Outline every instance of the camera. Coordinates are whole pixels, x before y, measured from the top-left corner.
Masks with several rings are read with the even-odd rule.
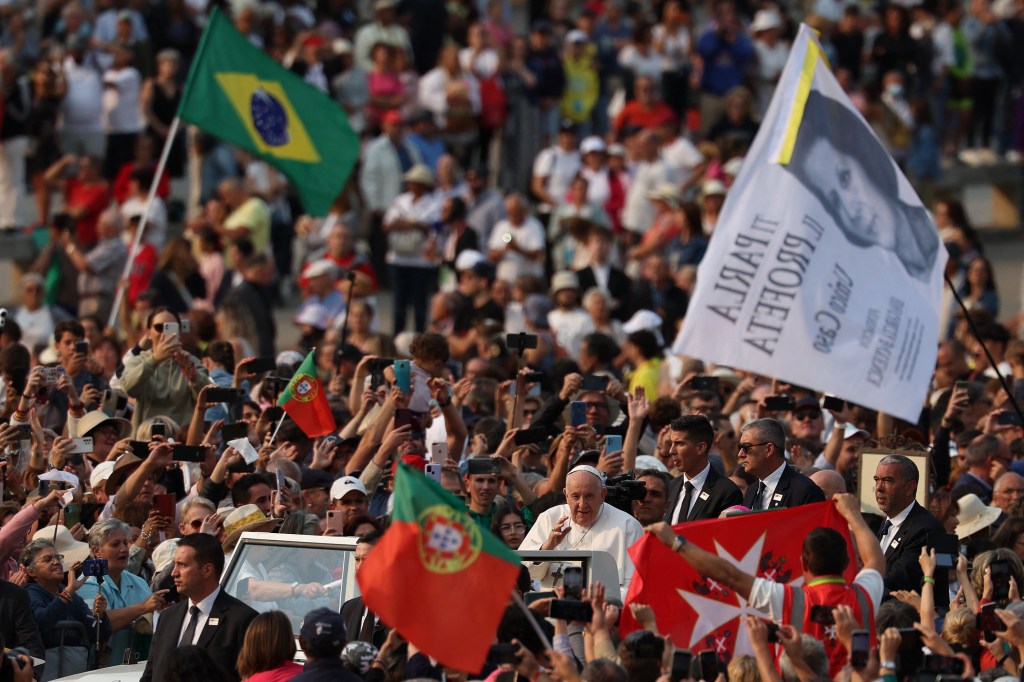
[[[631,471],[608,479],[606,483],[606,495],[605,502],[627,513],[632,515],[632,502],[646,498],[646,484],[642,481],[637,481]]]
[[[108,574],[108,562],[104,559],[87,559],[82,564],[82,573],[83,577],[95,577],[100,578]]]

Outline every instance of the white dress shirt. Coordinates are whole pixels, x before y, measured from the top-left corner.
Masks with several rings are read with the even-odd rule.
[[[887,550],[889,545],[895,537],[902,525],[909,515],[917,501],[911,501],[911,503],[902,511],[894,517],[887,519],[891,522],[891,526],[887,533],[881,537],[879,541],[883,552]]]
[[[769,508],[774,496],[775,491],[787,465],[784,461],[777,469],[761,481],[765,484],[765,489],[762,497],[760,501],[763,509]]]
[[[691,479],[687,478],[684,472],[682,477],[684,481],[684,485],[680,492],[679,499],[671,517],[673,524],[685,522],[690,512],[693,508],[706,481],[710,470],[710,461],[701,472]],[[694,488],[688,507],[683,514],[682,506],[685,496],[685,482],[690,482]]]
[[[200,637],[209,619],[213,605],[220,592],[221,587],[217,586],[212,593],[197,604],[190,599],[188,604],[189,608],[186,612],[186,616],[182,625],[182,629],[179,634],[179,646],[187,645],[184,643],[180,643],[180,639],[187,628],[191,620],[191,616],[189,612],[192,606],[197,606],[200,610],[198,623],[194,634],[193,641],[186,643],[189,645],[195,645]]]

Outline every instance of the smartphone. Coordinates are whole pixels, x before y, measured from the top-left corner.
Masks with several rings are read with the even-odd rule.
[[[587,423],[586,415],[587,413],[587,403],[582,401],[574,401],[570,403],[570,420],[571,426],[576,427],[584,425]]]
[[[439,484],[441,483],[441,478],[443,469],[443,465],[438,463],[429,463],[425,465],[425,476]]]
[[[131,440],[129,443],[133,454],[141,459],[147,458],[150,452],[149,446],[148,442]]]
[[[936,559],[936,567],[941,568],[950,569],[955,567],[959,551],[958,537],[954,534],[937,534],[939,535],[929,537],[930,546],[935,549]]]
[[[407,360],[395,360],[393,364],[393,369],[395,377],[396,386],[405,394],[411,393],[411,385],[410,362]]]
[[[993,589],[993,601],[997,602],[1005,602],[1009,597],[1010,575],[1010,566],[1008,560],[1003,559],[992,561],[989,565]]]
[[[334,530],[341,534],[343,533],[344,511],[342,510],[327,510],[326,523],[326,528],[330,530]]]
[[[284,413],[283,408],[277,405],[272,405],[265,409],[262,415],[267,421],[275,422],[281,418]]]
[[[605,436],[605,453],[611,453],[623,450],[623,439],[621,435],[615,434],[609,434]]]
[[[422,413],[417,411],[401,408],[403,409],[396,409],[394,414],[395,428],[399,428],[406,425],[411,426],[414,432],[421,430],[421,417]]]
[[[533,372],[525,375],[524,377],[525,383],[530,384],[543,382],[545,376],[543,372]]]
[[[40,367],[39,372],[40,378],[43,386],[51,386],[56,385],[61,375],[64,374],[64,368],[61,366],[56,366],[54,367]]]
[[[224,425],[221,429],[221,433],[222,441],[226,442],[242,438],[248,437],[248,431],[249,427],[246,422],[239,422],[237,423]]]
[[[610,380],[609,376],[589,374],[583,377],[581,384],[581,391],[605,391]]]
[[[63,520],[65,527],[70,528],[81,522],[81,506],[76,504],[69,504],[63,508]]]
[[[964,662],[958,658],[930,654],[923,657],[921,665],[920,672],[939,675],[944,674],[962,676],[964,671]]]
[[[719,378],[712,376],[697,376],[692,379],[690,383],[691,388],[696,391],[703,391],[718,392],[719,388]]]
[[[837,412],[840,412],[844,410],[846,404],[844,400],[835,396],[827,395],[824,398],[822,407],[826,410]]]
[[[861,670],[867,666],[869,659],[870,635],[869,630],[859,629],[852,632],[852,644],[850,656],[850,661],[851,665],[854,669]]]
[[[593,611],[590,602],[585,602],[566,599],[555,599],[551,601],[550,614],[550,618],[558,620],[562,620],[573,622],[590,623],[593,616]]]
[[[970,382],[966,381],[955,381],[955,390],[969,390],[970,386]]]
[[[489,650],[487,659],[489,663],[496,665],[505,664],[518,664],[520,660],[516,653],[518,648],[516,645],[509,643],[499,643],[491,646]]]
[[[166,423],[159,421],[154,421],[151,426],[151,436],[159,436],[166,437]]]
[[[191,324],[189,318],[182,318],[180,322],[180,329],[182,334],[191,334]]]
[[[789,395],[779,395],[775,396],[769,396],[765,398],[764,405],[766,410],[771,412],[792,411],[795,407],[795,399]]]
[[[563,570],[563,578],[564,598],[568,600],[581,600],[584,584],[583,572],[581,567],[571,566],[566,566]]]
[[[990,602],[982,606],[980,611],[976,617],[976,629],[983,633],[986,641],[990,642],[995,641],[996,637],[995,633],[1004,630],[1006,627],[996,613],[998,606],[995,602]]]
[[[715,680],[719,674],[719,661],[716,653],[712,650],[709,650],[700,652],[698,657],[700,669],[700,679],[707,680]]]
[[[153,496],[153,506],[158,512],[162,516],[173,521],[175,520],[175,511],[176,499],[174,494],[157,494]]]
[[[78,438],[72,439],[73,447],[67,454],[85,454],[94,452],[93,443],[93,437],[84,437],[82,438]]]
[[[247,363],[245,366],[247,371],[253,373],[261,373],[276,370],[277,367],[275,358],[271,357],[262,357],[260,358],[255,358]]]
[[[545,599],[556,599],[556,593],[552,591],[532,591],[524,593],[523,598],[526,605],[529,605],[537,601]]]
[[[514,437],[515,445],[522,446],[546,442],[550,436],[547,428],[541,427],[536,428],[524,429],[517,432]]]
[[[767,633],[767,641],[770,643],[779,643],[779,624],[774,622],[765,622]]]
[[[816,605],[811,607],[811,622],[826,626],[830,626],[835,624],[831,606],[823,605]]]
[[[193,462],[197,463],[205,461],[206,452],[206,448],[202,446],[193,446],[176,443],[172,445],[172,457],[173,461]]]
[[[500,462],[497,458],[489,457],[481,457],[472,457],[467,460],[467,473],[471,475],[478,475],[500,474],[501,470]]]
[[[128,396],[122,393],[109,389],[105,389],[101,408],[103,412],[109,416],[119,416],[123,414],[127,407],[128,403]]]
[[[164,338],[176,337],[179,336],[180,328],[178,322],[165,322],[163,328],[162,334]]]
[[[1022,422],[1020,416],[1014,411],[1005,411],[998,414],[997,419],[997,424],[1003,426],[1024,426],[1024,422]]]
[[[690,679],[693,655],[691,651],[687,650],[678,650],[674,652],[670,677],[670,682],[678,682],[682,680]]]
[[[445,463],[449,458],[449,450],[447,442],[435,442],[430,444],[430,459],[436,463]]]
[[[534,334],[530,334],[523,332],[506,334],[506,345],[509,351],[516,352],[529,349],[534,349],[538,348],[538,336]]]
[[[108,563],[106,559],[99,559],[92,558],[84,560],[81,567],[83,577],[100,577],[108,575]]]
[[[74,350],[75,354],[82,355],[87,354],[89,349],[89,345],[88,341],[83,340],[75,343]]]
[[[233,403],[237,400],[242,397],[243,390],[231,387],[225,388],[218,387],[206,389],[205,397],[208,403]]]
[[[920,652],[922,645],[921,633],[917,630],[913,628],[899,628],[899,633],[901,637],[899,648],[900,651],[909,652]]]

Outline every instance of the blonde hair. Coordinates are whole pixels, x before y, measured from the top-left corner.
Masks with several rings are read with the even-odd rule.
[[[759,682],[760,678],[756,661],[752,656],[746,655],[733,657],[727,667],[727,677],[730,682]]]
[[[951,644],[958,644],[962,646],[970,646],[978,642],[978,634],[976,626],[976,616],[969,608],[961,607],[950,610],[944,619],[941,637]]]

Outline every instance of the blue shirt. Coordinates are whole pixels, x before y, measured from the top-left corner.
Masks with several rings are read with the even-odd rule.
[[[143,579],[127,571],[122,571],[120,578],[120,586],[116,585],[109,577],[105,577],[101,585],[97,585],[96,577],[90,577],[77,592],[87,604],[91,604],[97,593],[101,592],[107,601],[107,611],[120,609],[143,602],[152,594],[150,587]],[[111,651],[108,660],[110,665],[120,665],[125,651],[131,646],[133,631],[129,625],[113,633],[109,641]]]
[[[438,137],[431,139],[425,138],[415,133],[409,133],[404,137],[410,144],[418,150],[423,163],[432,169],[436,169],[438,160],[442,156],[447,153],[447,148],[443,140]]]
[[[698,51],[704,62],[704,69],[701,84],[702,90],[714,95],[723,96],[733,88],[744,84],[744,75],[754,59],[754,51],[752,43],[746,35],[741,33],[737,34],[732,42],[727,42],[717,30],[711,28],[701,36],[698,43]]]

